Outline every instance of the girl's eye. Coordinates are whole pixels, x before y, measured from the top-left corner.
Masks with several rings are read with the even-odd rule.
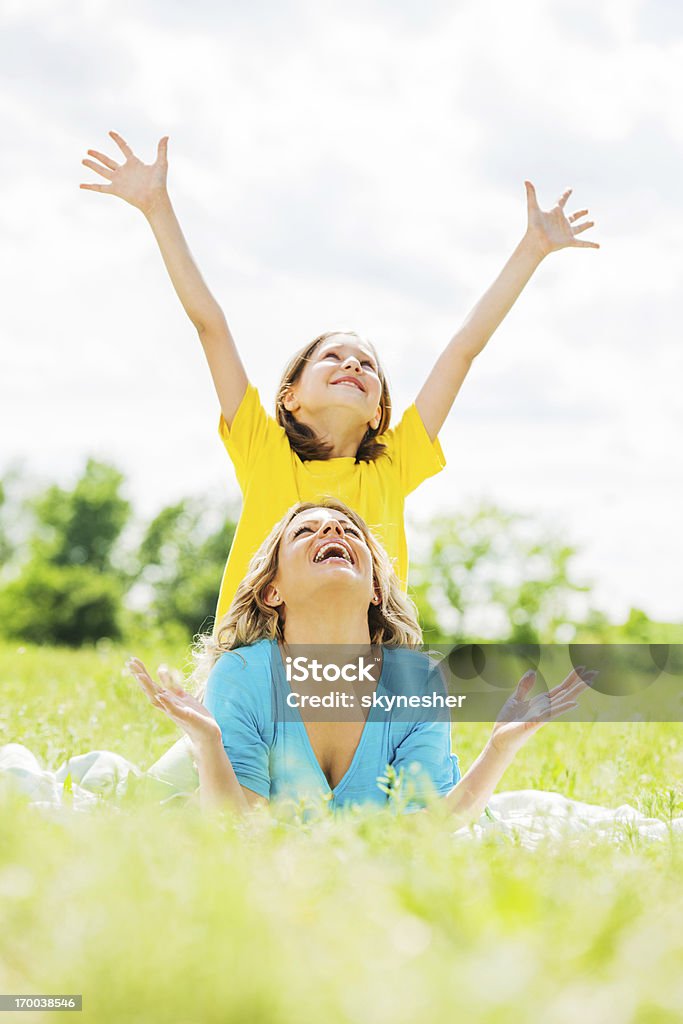
[[[304,531],[313,532],[311,527],[306,525],[302,525],[294,531],[293,536],[295,538]]]
[[[339,358],[338,354],[335,352],[331,352],[326,354],[323,358],[333,358],[338,360]]]
[[[360,539],[361,535],[359,531],[353,527],[348,527],[348,526],[343,529],[345,529],[345,533],[350,533],[354,535]]]
[[[362,366],[368,367],[375,372],[377,372],[376,368],[372,362],[366,360],[362,362]]]

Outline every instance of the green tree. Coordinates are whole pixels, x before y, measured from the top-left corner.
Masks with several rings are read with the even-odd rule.
[[[95,572],[114,574],[118,571],[112,561],[115,545],[130,516],[131,510],[130,503],[119,494],[125,477],[113,466],[89,459],[84,472],[71,491],[53,485],[31,502],[36,521],[36,530],[31,540],[31,549],[34,558],[59,566],[86,565]]]
[[[25,533],[22,529],[21,516],[22,499],[21,495],[24,484],[23,475],[17,464],[5,470],[0,481],[0,571],[7,568],[15,561]]]
[[[426,639],[432,642],[447,642],[477,638],[519,643],[548,642],[570,638],[562,635],[573,618],[575,595],[586,592],[589,588],[570,579],[570,563],[576,550],[561,538],[545,530],[527,516],[508,513],[493,505],[483,505],[473,513],[436,518],[427,526],[426,555],[413,566],[411,592],[417,604]]]
[[[90,459],[72,491],[53,485],[28,503],[33,519],[33,529],[28,542],[28,558],[20,567],[17,575],[0,589],[0,627],[6,636],[39,642],[76,645],[105,637],[118,638],[121,633],[120,618],[123,595],[128,584],[127,575],[114,564],[116,543],[130,516],[130,504],[119,494],[125,478],[114,467]]]
[[[7,502],[6,491],[4,480],[0,480],[0,568],[9,560],[11,550],[7,534],[5,518]]]
[[[188,498],[162,510],[148,526],[137,555],[139,565],[138,580],[141,585],[150,589],[152,620],[160,629],[176,623],[190,636],[209,628],[213,620],[221,578],[236,526],[236,518],[217,516],[215,510],[198,501]]]
[[[683,642],[683,623],[667,623],[650,619],[643,610],[632,607],[624,623],[613,623],[602,611],[592,610],[577,628],[577,642],[586,643],[643,644],[679,644]]]
[[[115,577],[103,575],[87,566],[59,566],[32,560],[24,566],[19,576],[7,584],[0,592],[0,617],[3,632],[8,637],[32,642],[74,646],[108,637],[119,638],[122,589],[119,581]]]

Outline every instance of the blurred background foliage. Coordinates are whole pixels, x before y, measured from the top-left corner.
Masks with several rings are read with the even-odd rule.
[[[130,641],[142,636],[183,643],[211,626],[223,567],[234,536],[238,510],[188,497],[160,510],[150,522],[140,522],[125,494],[125,477],[115,467],[90,458],[71,490],[55,485],[34,489],[15,470],[0,478],[0,636],[11,640],[76,647],[105,639]],[[469,511],[436,517],[420,526],[411,569],[411,590],[428,643],[445,643],[479,639],[513,642],[681,642],[683,625],[653,622],[641,609],[632,608],[624,623],[616,623],[592,604],[590,583],[576,578],[573,566],[576,550],[567,540],[534,519],[484,503]]]

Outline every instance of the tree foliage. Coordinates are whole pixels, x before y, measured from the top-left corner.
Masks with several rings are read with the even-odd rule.
[[[212,522],[212,510],[204,507],[197,500],[185,499],[176,504],[163,509],[148,526],[138,552],[139,580],[151,590],[150,613],[155,625],[163,627],[170,623],[178,624],[190,635],[210,628],[213,621],[221,578],[236,526],[236,519],[224,519],[217,524]]]
[[[119,578],[99,573],[88,566],[70,565],[61,566],[32,560],[25,565],[18,577],[7,584],[0,592],[0,619],[4,636],[32,642],[76,646],[106,637],[117,639],[121,636],[120,618],[122,597],[122,588]]]
[[[6,522],[5,520],[7,504],[5,481],[0,480],[0,568],[9,560],[11,552],[11,548],[7,534]]]
[[[39,642],[75,645],[104,637],[117,638],[121,635],[120,613],[127,580],[112,560],[116,543],[130,516],[130,505],[119,493],[125,479],[115,468],[91,459],[72,490],[52,485],[27,504],[34,524],[28,544],[27,556],[17,575],[0,590],[0,620],[4,635]]]
[[[124,476],[112,466],[91,459],[87,461],[85,470],[73,489],[68,491],[54,484],[31,502],[37,527],[30,544],[33,558],[57,566],[86,566],[95,573],[116,573],[112,558],[116,543],[131,514],[130,503],[121,496],[120,490],[124,482]]]
[[[448,642],[462,639],[485,638],[517,643],[550,642],[563,638],[562,629],[573,621],[575,596],[589,589],[571,579],[570,562],[577,551],[563,539],[545,530],[529,517],[506,512],[491,504],[483,505],[473,513],[434,518],[428,527],[426,556],[413,567],[411,590],[418,607],[425,637],[433,642]]]

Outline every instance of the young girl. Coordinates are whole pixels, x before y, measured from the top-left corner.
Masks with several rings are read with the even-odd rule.
[[[528,229],[501,272],[441,354],[415,399],[395,429],[389,429],[391,406],[385,375],[373,345],[353,332],[325,332],[299,352],[288,365],[277,394],[275,419],[268,415],[246,373],[224,315],[193,261],[166,189],[168,137],[161,138],[153,165],[142,164],[120,134],[109,132],[124,157],[122,164],[93,149],[82,163],[108,180],[108,184],[81,184],[81,188],[119,196],[143,212],[155,236],[172,283],[203,345],[221,408],[219,433],[232,460],[243,497],[243,508],[221,586],[216,622],[224,616],[253,555],[274,524],[295,501],[315,500],[324,495],[336,496],[354,508],[373,528],[391,556],[402,587],[406,589],[408,561],[404,524],[404,500],[422,481],[440,471],[446,463],[437,436],[475,356],[479,354],[545,256],[564,247],[598,248],[597,243],[579,240],[578,235],[594,225],[583,209],[566,216],[564,210],[571,191],[565,191],[552,211],[540,211],[532,182],[526,182]]]

